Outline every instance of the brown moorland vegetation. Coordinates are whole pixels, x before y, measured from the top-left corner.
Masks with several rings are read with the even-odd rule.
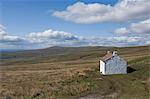
[[[55,47],[44,49],[26,51],[8,52],[1,52],[0,81],[0,98],[5,99],[89,99],[93,98],[98,99],[117,99],[115,98],[124,99],[148,99],[150,96],[150,72],[149,68],[150,62],[149,63],[150,55],[150,46],[141,46],[137,47],[122,47],[124,48],[111,47]],[[100,75],[99,70],[99,65],[98,60],[105,54],[107,50],[117,50],[120,56],[126,59],[128,62],[129,71],[127,75],[116,75],[104,76]]]

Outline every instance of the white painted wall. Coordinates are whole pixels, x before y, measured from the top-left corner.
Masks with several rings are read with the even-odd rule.
[[[114,74],[126,74],[127,72],[127,62],[123,59],[121,58],[117,55],[115,55],[112,59],[108,60],[105,64],[105,75]]]
[[[100,73],[105,74],[105,64],[101,59],[100,62]]]

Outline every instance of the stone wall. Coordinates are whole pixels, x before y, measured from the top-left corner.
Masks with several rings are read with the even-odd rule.
[[[105,73],[106,75],[109,74],[126,74],[127,72],[127,62],[123,59],[121,58],[117,55],[115,56],[111,59],[107,61],[106,60],[106,64],[105,67],[106,65],[105,69]]]

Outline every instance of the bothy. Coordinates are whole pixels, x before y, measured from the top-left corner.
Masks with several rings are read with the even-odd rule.
[[[117,54],[117,51],[113,51],[113,52],[108,51],[106,55],[100,59],[102,60],[99,61],[100,65],[100,73],[104,75],[115,74],[126,74],[127,72],[127,62]]]

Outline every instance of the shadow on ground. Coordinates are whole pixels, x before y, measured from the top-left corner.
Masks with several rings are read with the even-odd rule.
[[[131,73],[135,71],[136,71],[136,69],[129,67],[127,67],[127,73]]]

